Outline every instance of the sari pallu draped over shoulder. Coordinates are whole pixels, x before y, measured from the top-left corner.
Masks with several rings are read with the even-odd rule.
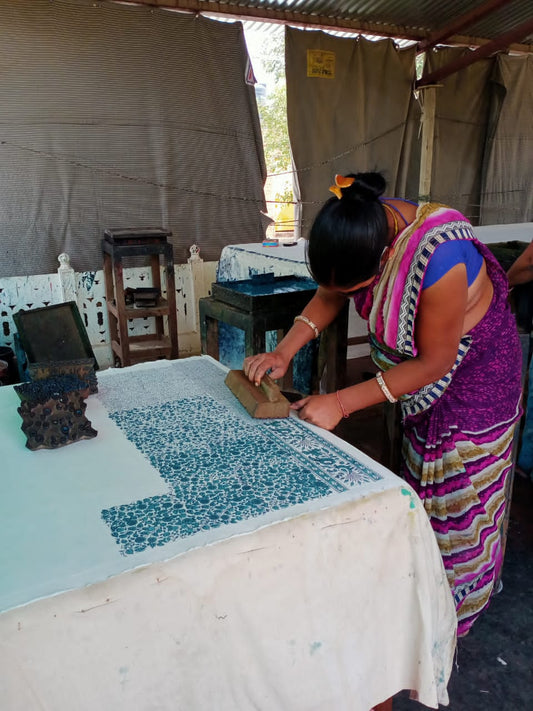
[[[460,342],[455,362],[451,370],[438,381],[400,398],[403,426],[401,475],[418,493],[428,514],[439,545],[458,614],[458,635],[464,635],[489,602],[502,565],[502,526],[505,509],[505,484],[511,468],[514,428],[521,414],[521,352],[515,320],[508,305],[508,282],[505,274],[490,250],[475,238],[471,224],[458,212],[444,206],[429,204],[418,209],[416,220],[393,241],[394,252],[382,271],[371,285],[356,296],[355,303],[360,315],[367,319],[373,360],[382,371],[417,355],[415,324],[425,270],[431,256],[438,245],[448,240],[465,239],[473,241],[483,257],[494,288],[492,302],[484,317]]]

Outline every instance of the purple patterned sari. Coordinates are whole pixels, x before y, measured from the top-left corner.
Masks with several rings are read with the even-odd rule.
[[[403,433],[401,475],[417,492],[427,511],[439,545],[458,614],[458,635],[466,634],[477,617],[488,604],[502,565],[502,526],[505,510],[506,481],[512,465],[512,448],[515,425],[521,414],[521,354],[515,320],[507,303],[508,285],[506,275],[488,248],[476,240],[469,222],[458,212],[440,205],[426,205],[418,209],[416,221],[395,238],[393,255],[380,276],[355,299],[356,309],[368,322],[373,361],[384,371],[405,359],[416,357],[415,326],[424,273],[430,258],[438,244],[451,239],[473,240],[485,259],[487,271],[494,287],[493,299],[485,317],[461,340],[454,367],[441,379],[401,398]]]

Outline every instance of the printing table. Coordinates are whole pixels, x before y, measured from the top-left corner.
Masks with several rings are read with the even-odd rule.
[[[0,532],[0,685],[3,709],[17,711],[47,708],[57,711],[140,710],[234,711],[253,709],[365,711],[404,688],[412,689],[422,703],[435,708],[448,700],[446,690],[455,648],[455,611],[435,539],[423,507],[413,491],[388,470],[334,436],[298,419],[252,420],[224,384],[225,368],[205,356],[142,364],[98,373],[99,392],[88,397],[87,415],[99,435],[55,450],[28,451],[17,412],[18,398],[12,386],[0,387]]]

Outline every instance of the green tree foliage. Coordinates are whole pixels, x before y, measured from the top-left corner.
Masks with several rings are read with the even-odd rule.
[[[261,47],[259,55],[261,62],[266,73],[271,77],[274,82],[281,82],[285,83],[285,57],[284,36],[284,32],[277,32],[267,35]]]
[[[267,168],[269,174],[278,174],[289,170],[291,165],[289,141],[286,116],[286,95],[285,86],[280,83],[270,90],[267,96],[259,105],[259,109]]]
[[[290,170],[291,165],[290,148],[287,125],[287,111],[284,50],[284,34],[280,32],[267,36],[262,44],[258,57],[265,73],[268,77],[266,96],[258,102],[258,106],[262,130],[267,170],[269,174],[279,174]]]

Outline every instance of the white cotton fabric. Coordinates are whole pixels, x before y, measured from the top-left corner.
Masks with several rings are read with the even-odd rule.
[[[448,701],[446,686],[451,672],[455,643],[455,610],[435,539],[424,509],[413,491],[392,473],[327,432],[323,437],[379,474],[381,478],[326,497],[131,556],[122,556],[105,525],[98,518],[99,508],[162,492],[164,487],[156,472],[110,420],[101,402],[91,396],[88,413],[99,432],[96,438],[55,450],[31,452],[25,448],[12,387],[0,388],[0,426],[3,456],[0,524],[3,543],[0,564],[9,573],[1,578],[0,653],[3,680],[2,704],[11,711],[42,709],[89,711],[100,708],[170,711],[176,709],[253,709],[366,711],[405,687],[414,690],[421,702],[433,708]],[[166,361],[99,373],[99,384],[144,371],[160,375],[162,388],[151,396],[160,402],[166,381],[171,395],[185,363],[215,362],[205,357],[172,362]]]

